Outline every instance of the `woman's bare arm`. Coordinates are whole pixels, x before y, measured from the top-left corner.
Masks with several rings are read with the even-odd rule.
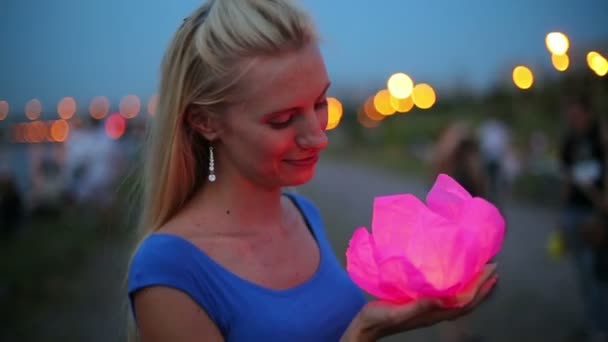
[[[134,296],[134,306],[137,319],[137,326],[141,342],[155,342],[168,341],[183,342],[198,341],[223,342],[224,340],[218,328],[205,311],[186,294],[175,289],[159,286],[141,289]]]

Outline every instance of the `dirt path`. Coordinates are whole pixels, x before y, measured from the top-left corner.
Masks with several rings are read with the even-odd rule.
[[[504,211],[508,224],[508,233],[499,258],[500,287],[491,300],[462,323],[485,337],[484,341],[500,342],[505,341],[566,341],[565,337],[580,325],[579,315],[580,309],[570,266],[567,262],[549,260],[544,249],[546,236],[554,225],[556,217],[554,212],[540,207],[526,207],[512,202]],[[74,286],[74,305],[48,313],[42,332],[48,341],[119,341],[124,324],[123,305],[123,287],[124,264],[127,254],[124,245],[115,242],[104,245],[100,252],[89,261],[89,265]],[[322,211],[329,236],[337,255],[343,260],[348,240],[356,227],[364,225],[369,226],[373,197],[382,194],[405,192],[413,193],[423,198],[429,186],[423,182],[352,163],[323,160],[320,164],[316,178],[298,191],[312,199]],[[439,334],[449,330],[450,326],[443,325],[393,337],[386,341],[440,341]]]

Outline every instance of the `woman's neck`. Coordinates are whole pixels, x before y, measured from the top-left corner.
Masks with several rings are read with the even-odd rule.
[[[261,233],[267,233],[272,230],[281,229],[285,218],[281,197],[282,191],[280,187],[270,188],[263,188],[245,180],[225,180],[221,182],[219,178],[216,182],[206,183],[200,191],[195,195],[184,209],[183,216],[193,224],[193,229],[204,229],[206,233],[213,233],[217,232],[223,235],[257,235]]]

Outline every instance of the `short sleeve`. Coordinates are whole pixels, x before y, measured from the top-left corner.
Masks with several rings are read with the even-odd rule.
[[[138,291],[147,287],[156,286],[163,286],[178,290],[186,294],[196,302],[210,317],[222,332],[225,327],[225,317],[216,302],[206,280],[206,274],[202,266],[195,259],[193,248],[180,238],[164,234],[153,234],[142,241],[132,259],[129,267],[128,280],[128,294],[132,312],[135,318],[133,302],[134,294]]]

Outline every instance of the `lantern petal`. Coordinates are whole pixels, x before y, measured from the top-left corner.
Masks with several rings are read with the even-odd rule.
[[[463,203],[473,198],[462,186],[449,176],[445,174],[440,174],[437,178],[432,188],[428,193],[426,201],[429,209],[438,214],[450,220],[454,220],[458,219]]]
[[[383,298],[388,295],[380,290],[378,285],[379,277],[378,267],[375,260],[373,248],[374,244],[372,236],[368,232],[366,228],[361,227],[356,229],[350,241],[346,252],[347,262],[347,271],[354,282],[360,287],[369,293],[379,298]]]

